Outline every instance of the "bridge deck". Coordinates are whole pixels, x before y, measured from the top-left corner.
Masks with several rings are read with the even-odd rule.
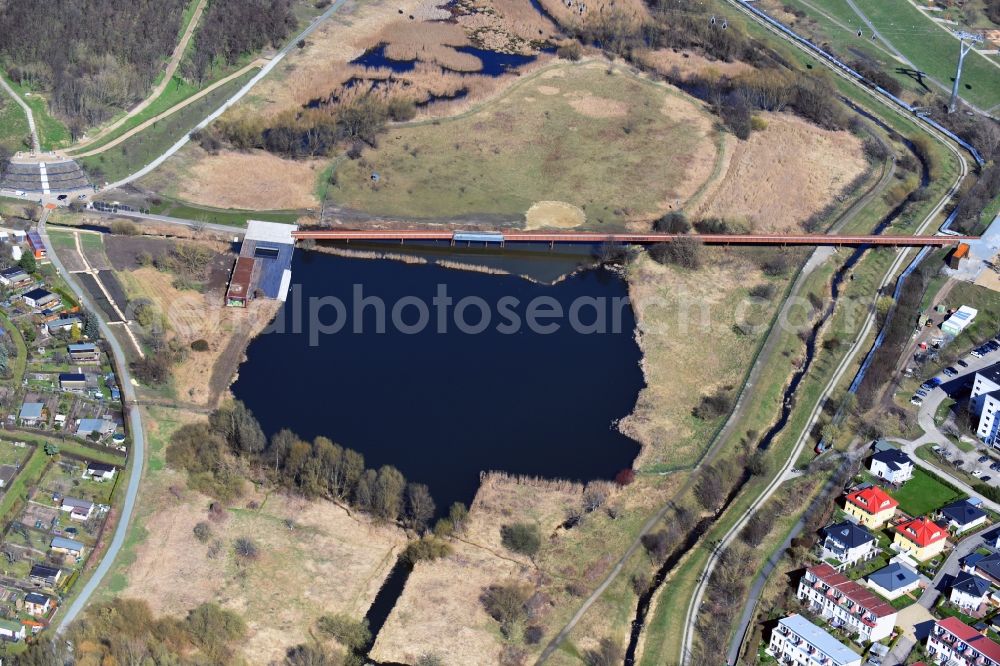
[[[813,245],[853,246],[866,245],[897,246],[952,246],[977,240],[974,236],[827,235],[819,234],[785,235],[749,234],[695,234],[691,236],[707,244],[726,245]],[[607,242],[634,244],[652,244],[670,242],[683,235],[664,233],[631,233],[611,234],[595,232],[552,232],[502,231],[503,242],[588,243],[592,244]],[[444,230],[399,229],[395,230],[353,230],[341,229],[303,230],[293,231],[292,236],[297,240],[312,239],[316,240],[401,241],[411,240],[432,241],[452,241],[459,232]]]

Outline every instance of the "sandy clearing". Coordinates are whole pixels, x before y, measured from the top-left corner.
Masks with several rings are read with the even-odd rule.
[[[213,537],[223,543],[218,558],[208,557],[209,547],[195,539],[192,526],[206,519],[210,498],[186,491],[180,501],[165,491],[155,500],[161,507],[147,519],[145,527],[150,536],[136,550],[136,560],[127,570],[128,586],[121,596],[147,599],[155,612],[181,616],[200,603],[211,600],[241,613],[249,623],[249,636],[242,648],[249,663],[270,663],[281,658],[288,647],[307,641],[317,618],[324,613],[342,612],[358,618],[365,614],[406,539],[400,529],[374,526],[363,517],[351,516],[341,507],[326,501],[310,502],[277,494],[253,497],[263,505],[259,510],[231,509],[224,523],[212,522]],[[243,535],[255,539],[262,554],[258,561],[242,568],[232,555],[232,542]],[[286,518],[295,521],[293,530],[285,526]]]
[[[294,209],[318,206],[314,191],[317,177],[327,163],[323,160],[288,160],[264,151],[245,153],[224,150],[217,155],[204,154],[195,160],[178,185],[179,196],[194,203],[221,208],[268,209]]]
[[[532,205],[525,214],[526,229],[555,228],[575,228],[585,223],[586,219],[585,212],[578,207],[565,202],[555,201],[541,201]]]
[[[705,197],[695,211],[689,213],[693,217],[717,216],[746,219],[758,233],[784,233],[801,231],[800,223],[826,206],[849,184],[867,168],[860,139],[846,131],[837,132],[821,129],[791,114],[767,113],[761,114],[768,124],[766,130],[754,132],[748,140],[739,144],[733,152],[725,175],[716,189]]]
[[[536,87],[536,91],[541,94],[547,96],[556,95],[560,93],[560,89],[552,86],[540,85]]]

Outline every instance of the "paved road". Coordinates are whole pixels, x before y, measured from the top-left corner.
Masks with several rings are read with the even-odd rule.
[[[129,453],[130,468],[125,497],[112,540],[93,573],[71,604],[57,616],[56,629],[60,633],[77,617],[112,566],[123,545],[133,512],[144,465],[144,452],[145,446],[144,433],[139,409],[131,404],[137,400],[128,366],[127,357],[118,341],[103,318],[98,316],[101,333],[112,350],[123,401],[128,413],[129,427],[132,443]],[[91,300],[89,294],[79,286],[74,275],[69,273],[54,252],[49,252],[48,257],[79,300],[97,316],[101,311]],[[45,225],[49,211],[44,209],[39,224],[39,233],[47,247],[52,248]]]
[[[32,142],[32,147],[35,152],[41,152],[41,147],[32,111],[30,107],[13,89],[1,75],[0,77],[0,85],[22,108],[26,115]]]
[[[161,155],[141,169],[130,175],[105,187],[105,190],[112,189],[125,185],[146,175],[154,170],[178,151],[190,140],[190,134],[206,127],[220,116],[245,95],[277,66],[292,49],[297,48],[298,42],[304,40],[323,22],[339,10],[347,0],[335,0],[331,6],[319,16],[314,19],[306,28],[293,38],[252,78],[238,91],[228,99],[214,112],[193,128]]]

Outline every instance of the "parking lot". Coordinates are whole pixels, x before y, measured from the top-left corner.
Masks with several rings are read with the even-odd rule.
[[[951,366],[957,372],[951,377],[943,371],[927,381],[937,380],[941,384],[927,391],[919,406],[918,419],[920,426],[927,432],[939,432],[944,443],[940,444],[939,454],[942,459],[942,468],[954,467],[953,473],[962,472],[970,476],[969,482],[985,482],[1000,488],[1000,450],[991,449],[978,440],[967,437],[962,440],[967,448],[971,445],[971,451],[964,451],[951,441],[954,436],[947,436],[941,432],[935,421],[935,416],[942,402],[947,398],[955,400],[959,409],[964,409],[975,373],[979,370],[1000,361],[1000,343],[978,358],[968,353],[960,359],[966,366],[957,363]],[[991,464],[997,468],[991,470]],[[979,460],[986,455],[986,460]]]

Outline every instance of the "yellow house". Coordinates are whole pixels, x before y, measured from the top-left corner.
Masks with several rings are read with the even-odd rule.
[[[942,552],[947,542],[947,529],[926,518],[918,518],[900,524],[895,527],[894,545],[902,552],[910,555],[919,561],[925,561]]]
[[[860,523],[870,528],[879,528],[892,518],[899,503],[878,487],[873,486],[850,493],[846,496],[844,508],[845,512],[852,516]]]

